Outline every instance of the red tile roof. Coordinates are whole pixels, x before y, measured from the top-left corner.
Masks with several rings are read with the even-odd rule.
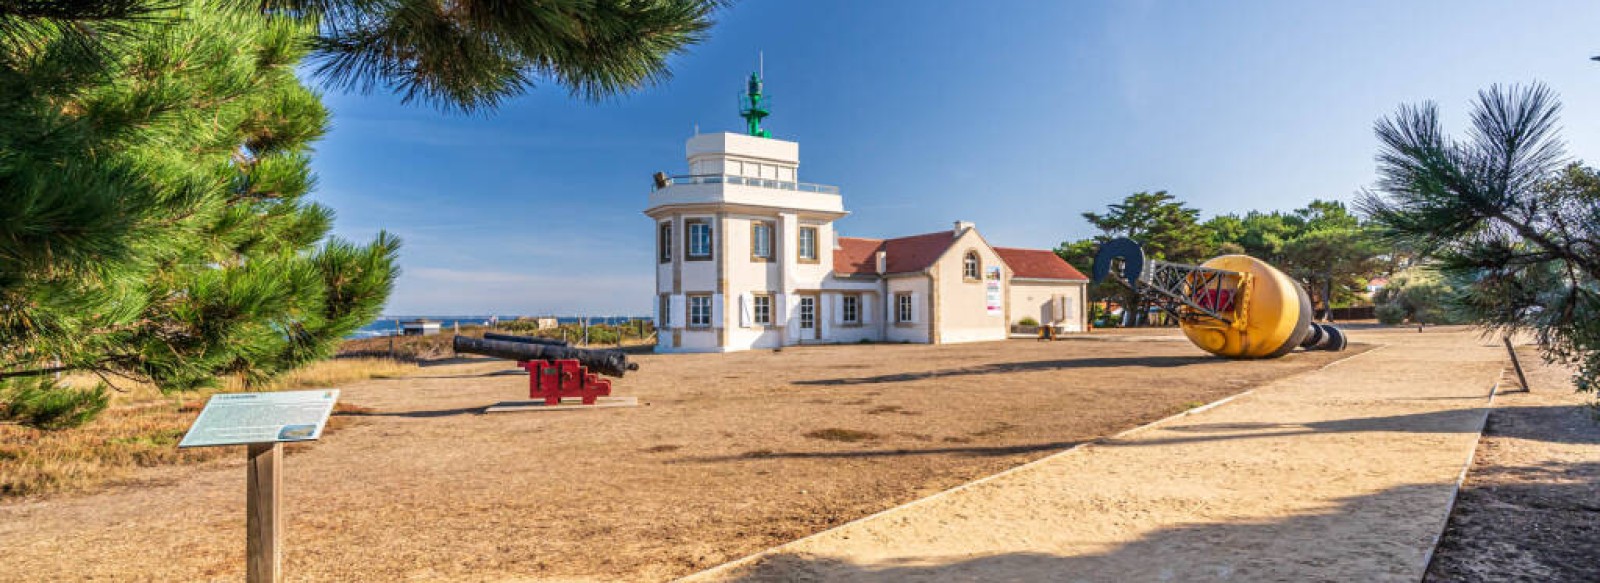
[[[1043,250],[993,247],[1001,258],[1012,270],[1013,277],[1037,279],[1080,280],[1088,280],[1086,276],[1051,251]]]
[[[886,273],[901,273],[921,271],[932,265],[956,239],[950,230],[884,240],[850,237],[838,237],[838,247],[834,253],[834,272],[841,275],[876,274],[876,254],[880,251],[887,251]]]
[[[837,247],[834,252],[834,273],[841,275],[876,275],[876,253],[887,250],[887,273],[901,273],[921,271],[932,265],[956,239],[951,231],[940,231],[925,234],[889,239],[839,237]],[[1023,278],[1086,281],[1087,277],[1051,251],[1045,250],[993,247],[1006,265],[1011,268],[1013,276]]]
[[[864,274],[871,275],[876,274],[876,252],[881,249],[884,240],[848,237],[839,237],[837,247],[834,251],[833,264],[835,274],[845,275]]]

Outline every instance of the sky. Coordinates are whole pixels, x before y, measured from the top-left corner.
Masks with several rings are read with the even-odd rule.
[[[1045,248],[1095,234],[1081,217],[1138,191],[1165,190],[1209,215],[1292,209],[1318,198],[1348,201],[1375,181],[1373,123],[1403,104],[1436,101],[1450,132],[1462,136],[1475,92],[1496,83],[1545,82],[1561,96],[1568,154],[1600,165],[1600,61],[1600,3],[1573,1],[1138,2],[745,0],[721,11],[707,41],[671,59],[672,79],[599,104],[572,99],[562,87],[545,84],[485,115],[451,114],[379,93],[364,96],[327,90],[333,129],[316,147],[317,200],[337,211],[336,236],[365,242],[383,229],[402,237],[401,274],[386,315],[648,315],[653,291],[653,222],[642,214],[653,173],[685,174],[684,143],[695,132],[742,131],[736,101],[763,53],[773,137],[800,142],[800,180],[840,186],[848,216],[837,223],[842,236],[893,237],[947,229],[954,220],[970,220],[996,245]]]

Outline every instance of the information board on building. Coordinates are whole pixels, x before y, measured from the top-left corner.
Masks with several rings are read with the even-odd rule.
[[[335,389],[318,390],[250,393],[233,393],[213,395],[179,444],[179,448],[318,440],[340,392]]]
[[[989,316],[1002,316],[1004,312],[1001,276],[1000,267],[990,267],[985,277],[986,295],[986,309]]]

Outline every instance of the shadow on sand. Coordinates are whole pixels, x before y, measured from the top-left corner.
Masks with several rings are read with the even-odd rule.
[[[1185,356],[1109,357],[1082,358],[991,364],[964,368],[862,377],[804,380],[793,381],[799,385],[822,386],[834,386],[907,382],[934,378],[953,377],[1036,371],[1050,371],[1090,368],[1140,367],[1159,368],[1177,367],[1207,363],[1225,363],[1229,361],[1206,355]]]
[[[744,582],[834,581],[883,583],[898,582],[945,582],[1298,581],[1416,580],[1423,574],[1425,554],[1443,516],[1415,514],[1420,507],[1443,511],[1451,492],[1450,483],[1399,486],[1366,495],[1343,498],[1314,512],[1276,519],[1186,524],[1152,531],[1131,542],[1101,551],[1084,542],[1082,554],[1060,555],[1041,553],[985,554],[982,543],[938,556],[903,557],[873,564],[861,564],[835,557],[804,554],[780,554],[763,558],[720,579]],[[1558,564],[1540,564],[1545,581],[1593,581],[1600,568],[1593,561],[1568,561]],[[1591,480],[1578,483],[1545,483],[1514,488],[1538,488],[1541,494],[1562,498],[1588,499],[1598,486]],[[1595,476],[1595,463],[1543,469],[1557,475],[1580,473]],[[1518,579],[1514,573],[1528,574],[1526,563],[1501,563],[1509,580]],[[1600,533],[1577,533],[1584,540],[1600,538]]]

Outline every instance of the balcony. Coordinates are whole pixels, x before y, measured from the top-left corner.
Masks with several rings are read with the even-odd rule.
[[[668,177],[667,185],[727,184],[750,186],[761,188],[838,195],[839,191],[837,186],[810,183],[786,181],[731,175],[715,174],[711,175],[684,175]],[[655,185],[652,190],[660,190],[663,186]]]

